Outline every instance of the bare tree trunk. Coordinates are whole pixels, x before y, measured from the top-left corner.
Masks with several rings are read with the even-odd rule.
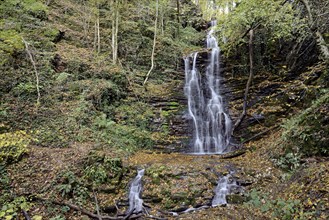
[[[164,15],[165,13],[163,5],[161,8],[161,35],[165,34],[164,33]]]
[[[156,5],[156,15],[155,19],[154,34],[153,47],[151,57],[151,67],[147,74],[145,79],[143,83],[143,85],[144,87],[148,79],[150,74],[152,71],[154,67],[154,58],[156,42],[157,34],[157,28],[158,12],[158,4],[159,6],[158,0],[157,0]]]
[[[116,59],[115,44],[115,21],[113,16],[112,21],[112,46],[111,44],[112,48],[112,61],[114,65],[116,63]]]
[[[28,44],[23,37],[22,40],[24,42],[26,51],[29,57],[34,69],[36,80],[37,96],[37,106],[41,105],[40,104],[40,97],[41,97],[40,93],[39,84],[39,73],[37,71],[36,65],[32,55],[29,49]]]
[[[180,24],[181,26],[180,17],[180,0],[176,0],[177,8],[177,24],[178,22],[177,31],[177,38],[179,38],[180,32]]]
[[[112,40],[112,60],[113,64],[116,64],[117,62],[118,47],[118,43],[117,38],[118,38],[119,20],[119,13],[118,0],[116,0],[116,1],[112,3]]]
[[[94,27],[94,43],[93,47],[95,47],[93,49],[95,54],[97,50],[97,20],[95,20]]]
[[[250,87],[253,78],[254,72],[253,74],[254,64],[253,45],[254,30],[250,28],[249,33],[249,52],[250,70],[249,77],[246,86],[244,96],[243,109],[242,113],[239,118],[234,125],[232,132],[233,133],[236,128],[240,125],[246,115],[247,111],[247,107],[248,95]]]
[[[97,52],[100,53],[100,47],[101,49],[100,44],[100,26],[99,21],[100,23],[99,16],[98,14],[97,19],[97,43],[98,47],[97,48]]]
[[[115,61],[117,61],[118,57],[118,38],[119,22],[119,0],[116,0],[116,21],[115,36],[115,59],[116,57]]]

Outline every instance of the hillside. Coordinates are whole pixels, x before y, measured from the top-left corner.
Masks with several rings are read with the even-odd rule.
[[[279,1],[275,0],[225,1],[159,0],[155,1],[99,0],[5,0],[0,3],[0,62],[1,66],[0,93],[0,219],[197,219],[329,219],[329,149],[328,42],[329,38],[327,0]],[[206,134],[202,141],[207,142],[209,133],[225,133],[224,151],[195,151],[199,139],[198,124],[203,126],[200,131]],[[220,206],[213,203],[219,183],[226,177],[234,184]],[[132,208],[131,188],[134,183],[139,184],[136,202],[142,201],[141,209],[136,205]],[[211,70],[217,78],[216,87],[201,91],[209,83]],[[220,116],[214,121],[221,126],[217,132],[212,124],[208,132],[205,127],[215,114]],[[188,87],[188,74],[196,74],[198,83]],[[196,118],[221,104],[219,113],[210,112],[208,118]],[[137,170],[145,169],[145,173],[138,182]],[[201,110],[193,109],[204,105]]]

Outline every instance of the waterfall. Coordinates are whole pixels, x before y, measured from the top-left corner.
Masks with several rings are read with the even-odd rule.
[[[218,46],[217,40],[214,35],[216,25],[216,21],[214,19],[211,23],[211,27],[207,35],[207,41],[206,39],[207,48],[211,50],[211,52],[208,56],[208,64],[205,73],[205,75],[199,72],[197,65],[198,53],[196,52],[185,58],[185,84],[184,91],[188,101],[188,114],[193,122],[193,146],[192,153],[199,154],[217,154],[224,153],[229,144],[232,125],[230,118],[225,112],[224,109],[223,99],[220,93],[221,86],[220,67],[220,49]]]
[[[238,187],[235,180],[234,180],[230,174],[227,175],[220,178],[219,179],[218,184],[215,190],[215,195],[212,201],[212,206],[225,205],[227,204],[226,196],[231,193],[232,189]]]
[[[129,206],[128,213],[132,211],[135,213],[137,213],[142,212],[143,206],[143,201],[140,197],[142,189],[142,178],[144,174],[144,169],[140,170],[138,170],[138,174],[137,175],[132,182],[130,186],[129,195]]]

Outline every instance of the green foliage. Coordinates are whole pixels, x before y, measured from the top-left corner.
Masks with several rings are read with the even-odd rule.
[[[21,210],[23,210],[27,211],[31,208],[32,204],[28,201],[27,202],[26,198],[21,196],[14,199],[13,201],[9,202],[5,202],[2,207],[0,211],[0,218],[3,219],[10,220],[15,218]]]
[[[59,216],[56,216],[50,219],[51,220],[66,220],[66,218],[62,216],[58,215]]]
[[[128,100],[123,100],[123,104],[114,109],[115,119],[116,122],[121,124],[124,125],[130,125],[138,127],[142,129],[149,130],[151,129],[151,123],[155,117],[154,112],[150,105],[147,104],[142,102],[136,102],[131,99],[126,99]]]
[[[74,198],[79,204],[84,203],[89,196],[88,191],[88,190],[85,186],[84,182],[81,181],[80,178],[75,175],[76,174],[69,170],[65,171],[63,171],[58,177],[59,180],[58,183],[55,187],[62,197],[67,198]]]
[[[64,131],[60,128],[54,125],[46,126],[46,125],[39,129],[38,131],[38,139],[36,140],[36,144],[40,145],[38,146],[49,147],[68,147],[69,143],[69,140]]]
[[[261,212],[269,214],[274,218],[277,219],[289,220],[292,219],[308,219],[315,213],[311,212],[306,212],[304,209],[303,204],[299,201],[301,200],[291,200],[293,199],[285,200],[280,198],[276,199],[270,199],[269,195],[267,194],[263,194],[256,190],[252,190],[249,194],[249,201],[245,204],[247,205],[260,210]]]
[[[329,101],[329,95],[325,90],[324,94],[313,103],[312,106],[303,111],[299,114],[292,118],[286,121],[283,126],[284,130],[282,134],[283,145],[288,153],[290,151],[300,153],[306,156],[319,155],[329,155],[328,145],[329,143],[329,139],[327,134],[329,133],[328,119]]]
[[[20,51],[24,49],[24,45],[22,41],[22,39],[18,32],[17,32],[14,30],[1,30],[0,33],[0,58],[1,56],[0,65],[1,65],[5,64],[10,56],[12,56],[15,52]],[[2,26],[4,24],[0,19],[0,26]]]
[[[29,100],[30,99],[34,99],[34,96],[35,98],[37,94],[37,90],[36,83],[34,82],[27,82],[25,83],[21,83],[17,85],[17,86],[13,88],[12,93],[13,91],[13,95],[20,97],[20,98]],[[42,89],[42,86],[39,86],[40,89]]]
[[[136,150],[140,148],[144,148],[151,147],[153,143],[151,137],[150,132],[147,131],[134,126],[129,126],[120,124],[108,119],[104,113],[95,119],[94,126],[96,132],[97,138],[105,143],[112,148],[116,149],[120,149],[126,152],[130,152],[131,153]]]
[[[92,152],[88,157],[84,171],[84,178],[86,178],[96,185],[105,183],[111,179],[118,177],[121,174],[123,166],[122,167],[122,162],[120,158],[113,158],[109,156],[105,155],[100,155],[100,154],[96,152]]]
[[[10,0],[6,1],[3,1],[1,5],[0,6],[0,13],[4,16],[20,15],[26,13],[27,13],[37,18],[45,19],[47,15],[47,6],[40,0]],[[16,14],[11,14],[14,13]]]
[[[6,167],[6,165],[0,163],[0,204],[4,204],[9,200],[10,196],[10,180]]]
[[[301,155],[296,153],[290,152],[281,156],[277,159],[273,159],[274,163],[279,167],[284,170],[288,171],[292,171],[295,170],[301,166],[300,162],[301,156]]]
[[[22,156],[28,152],[28,146],[31,141],[31,136],[24,131],[15,131],[17,132],[12,132],[0,134],[0,163],[4,163],[15,162],[19,160]]]
[[[263,33],[266,37],[266,41],[262,43],[271,44],[279,39],[284,38],[287,40],[293,36],[293,32],[298,31],[304,24],[295,17],[295,13],[290,2],[283,5],[281,0],[251,0],[249,1],[242,1],[233,11],[226,15],[221,14],[218,17],[221,38],[227,39],[227,44],[223,45],[224,50],[228,52],[240,43],[246,41],[242,37],[249,28],[257,29],[261,29]],[[257,35],[262,33],[256,33]]]
[[[63,83],[67,82],[68,78],[72,75],[70,74],[65,72],[61,72],[63,73],[60,73],[57,77],[55,81],[59,84],[63,84]]]

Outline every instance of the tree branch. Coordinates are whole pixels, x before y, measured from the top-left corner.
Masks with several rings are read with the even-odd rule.
[[[247,111],[247,105],[249,89],[253,78],[253,43],[254,31],[252,28],[249,32],[249,51],[250,69],[249,77],[245,89],[243,107],[243,111],[239,118],[234,125],[233,129],[232,130],[232,135],[234,131],[240,125],[246,115]]]

